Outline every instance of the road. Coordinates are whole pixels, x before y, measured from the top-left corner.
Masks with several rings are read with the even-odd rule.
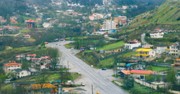
[[[65,63],[64,61],[64,65],[67,65],[71,70],[69,71],[73,72],[77,72],[81,74],[82,75],[79,81],[78,82],[85,84],[85,88],[84,86],[85,91],[81,92],[80,94],[95,94],[97,91],[101,93],[99,94],[127,94],[129,93],[119,87],[115,85],[107,78],[103,75],[101,75],[100,71],[98,71],[95,69],[91,67],[83,61],[75,56],[71,49],[68,49],[64,47],[64,43],[65,44],[69,43],[65,41],[62,42],[56,42],[50,43],[46,46],[51,47],[58,48],[58,49],[61,53],[64,60],[63,61],[67,60],[66,61]],[[93,93],[92,92],[93,90]]]

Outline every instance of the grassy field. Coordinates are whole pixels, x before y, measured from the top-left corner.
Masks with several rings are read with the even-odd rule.
[[[120,41],[118,42],[106,45],[100,48],[97,49],[99,50],[111,50],[119,48],[123,46],[124,44],[124,42],[122,41]]]
[[[147,87],[140,85],[136,83],[134,83],[134,87],[130,90],[130,94],[163,94],[161,93],[160,93]]]
[[[16,82],[24,82],[31,81],[29,82],[33,81],[31,82],[35,81],[37,83],[40,81],[48,82],[61,79],[60,74],[61,73],[45,73],[43,74],[37,75],[26,77],[16,80]],[[63,78],[66,77],[66,80],[73,80],[77,79],[80,75],[81,74],[75,73],[69,73],[68,75],[68,72],[66,76],[63,76]]]
[[[114,60],[113,58],[110,58],[100,61],[100,64],[99,62],[98,67],[105,68],[109,68],[113,66]]]
[[[132,52],[128,52],[124,54],[123,53],[123,57],[127,57],[125,58],[131,57],[136,55],[134,54],[138,53],[133,51]]]
[[[157,72],[161,71],[164,71],[168,69],[167,67],[164,67],[152,66],[152,70],[155,71],[159,71]]]

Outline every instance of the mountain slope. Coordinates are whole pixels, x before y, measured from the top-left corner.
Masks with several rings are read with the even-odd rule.
[[[132,22],[130,26],[132,28],[138,27],[141,26],[156,25],[154,24],[161,25],[179,25],[180,23],[180,9],[179,4],[180,6],[180,1],[178,0],[166,0],[166,2],[164,3],[158,8],[154,10],[140,15],[135,18]]]
[[[2,16],[6,17],[11,15],[15,13],[19,13],[24,12],[27,10],[27,7],[25,3],[25,0],[0,0],[0,16]]]

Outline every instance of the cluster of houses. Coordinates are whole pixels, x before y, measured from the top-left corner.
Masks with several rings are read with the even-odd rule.
[[[105,20],[102,25],[100,30],[97,32],[92,32],[96,35],[101,35],[106,34],[109,33],[107,34],[112,34],[116,33],[116,31],[119,25],[120,26],[121,25],[122,26],[126,25],[128,21],[126,20],[128,20],[126,16],[117,16],[119,17],[114,17],[114,20],[110,19],[111,20]],[[104,18],[102,14],[98,14],[96,13],[91,16],[89,16],[90,21],[91,20],[100,19]]]
[[[155,47],[153,50],[152,45],[142,45],[141,42],[140,42],[137,40],[133,40],[128,42],[127,42],[124,47],[126,49],[127,49],[131,50],[136,48],[136,52],[137,52],[136,56],[141,57],[147,58],[148,57],[155,57],[162,54],[162,53],[166,53],[165,52],[170,54],[171,55],[176,57],[180,56],[180,46],[179,42],[177,42],[168,47],[162,46]]]
[[[39,70],[48,69],[50,68],[51,59],[50,56],[42,56],[39,58],[35,57],[38,55],[34,54],[19,54],[21,55],[16,55],[16,61],[9,61],[9,62],[4,64],[3,67],[3,69],[6,74],[11,73],[15,74],[16,78],[19,78],[27,76],[34,74]],[[30,66],[28,66],[28,69],[24,69],[22,68],[23,64],[21,63],[17,63],[20,62],[25,61],[23,60],[28,61],[30,61],[26,63],[30,63]],[[17,61],[19,62],[16,62]]]

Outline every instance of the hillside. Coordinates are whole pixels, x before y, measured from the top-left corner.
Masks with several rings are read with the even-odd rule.
[[[5,16],[3,17],[11,16],[13,14],[18,13],[22,13],[23,11],[23,13],[27,11],[27,7],[25,3],[25,0],[0,0],[0,16]]]
[[[94,6],[97,4],[99,5],[103,5],[103,1],[108,1],[108,3],[112,4],[109,6],[118,7],[126,6],[129,8],[125,9],[126,11],[127,12],[122,12],[118,11],[118,9],[116,10],[117,14],[116,13],[113,15],[119,15],[119,14],[128,16],[129,17],[133,17],[138,15],[147,11],[152,10],[156,7],[162,4],[165,0],[66,0],[70,3],[77,3],[87,6],[85,7]],[[114,10],[113,12],[115,12]]]
[[[147,12],[136,17],[132,22],[130,26],[130,28],[135,28],[136,26],[136,28],[140,26],[158,25],[162,26],[162,28],[165,24],[168,27],[173,27],[173,29],[180,29],[180,27],[178,26],[180,23],[180,9],[179,4],[180,6],[180,1],[178,0],[166,0],[166,2],[161,5],[161,6],[154,10]]]

